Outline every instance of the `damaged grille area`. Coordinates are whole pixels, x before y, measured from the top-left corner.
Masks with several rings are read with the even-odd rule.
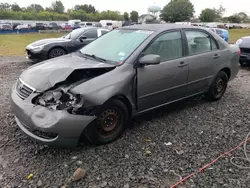
[[[33,133],[33,134],[41,138],[48,139],[53,139],[57,137],[59,135],[57,133],[47,132],[45,132],[36,130],[31,132]]]
[[[34,92],[34,90],[28,86],[22,81],[19,79],[17,82],[16,86],[16,90],[18,95],[21,99],[26,99],[30,94]]]

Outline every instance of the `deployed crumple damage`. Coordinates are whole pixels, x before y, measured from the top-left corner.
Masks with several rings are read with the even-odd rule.
[[[83,71],[87,70],[92,69],[92,70],[97,69],[101,70],[106,68],[113,69],[117,66],[114,65],[97,62],[93,60],[84,58],[78,54],[77,53],[73,53],[73,54],[66,55],[63,59],[59,57],[58,58],[54,58],[52,63],[50,60],[48,60],[43,62],[36,65],[32,66],[22,73],[20,77],[25,83],[29,83],[29,85],[36,89],[37,92],[43,92],[54,87],[55,85],[64,81],[69,77],[70,77],[75,70],[79,70]],[[82,79],[84,79],[84,75],[82,75]]]
[[[105,68],[83,69],[79,69],[72,72],[67,78],[67,79],[62,82],[58,83],[52,88],[47,91],[44,92],[36,98],[34,103],[54,110],[67,110],[69,113],[74,114],[79,114],[79,112],[83,107],[84,103],[84,99],[82,95],[76,93],[71,93],[69,90],[74,87],[91,79],[106,73],[114,69],[114,67],[110,68]]]

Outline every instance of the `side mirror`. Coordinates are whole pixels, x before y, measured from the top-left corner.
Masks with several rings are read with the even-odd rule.
[[[149,55],[146,55],[139,59],[139,64],[144,65],[153,65],[160,64],[160,62],[161,60],[159,55],[151,54],[147,54]]]
[[[82,35],[79,39],[82,43],[82,41],[87,39],[87,37],[83,35],[83,37]]]

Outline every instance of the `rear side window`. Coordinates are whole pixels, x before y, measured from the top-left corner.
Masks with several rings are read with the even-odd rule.
[[[218,49],[218,45],[217,44],[214,40],[214,39],[210,37],[211,36],[201,31],[186,31],[186,38],[187,36],[188,45],[189,55],[201,54],[204,53],[209,52],[213,50],[217,50]]]
[[[103,35],[109,32],[105,30],[101,30],[101,35]]]
[[[169,60],[176,59],[183,57],[183,49],[181,33],[180,31],[175,31],[177,32],[172,32],[166,33],[160,36],[151,44],[148,47],[144,52],[143,54],[145,55],[150,54],[160,55],[161,59],[161,61],[165,61]]]
[[[97,38],[97,30],[91,30],[84,33],[84,35],[89,39],[93,38]]]

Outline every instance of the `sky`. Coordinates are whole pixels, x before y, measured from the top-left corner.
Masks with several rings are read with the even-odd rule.
[[[147,13],[147,8],[151,5],[155,4],[161,6],[159,7],[164,7],[171,0],[121,0],[117,1],[113,0],[61,0],[63,3],[66,9],[72,8],[77,4],[91,4],[95,6],[97,10],[101,11],[106,10],[116,10],[122,13],[125,12],[130,12],[134,10],[138,11],[140,15]],[[198,16],[203,9],[208,8],[218,8],[221,3],[225,9],[226,7],[225,17],[239,12],[246,12],[249,16],[250,12],[249,8],[250,6],[250,0],[190,0],[194,4],[195,10],[195,15]],[[51,5],[52,0],[1,0],[1,2],[7,2],[11,4],[15,2],[21,6],[21,7],[25,7],[33,3],[42,5],[43,7],[47,7]]]

